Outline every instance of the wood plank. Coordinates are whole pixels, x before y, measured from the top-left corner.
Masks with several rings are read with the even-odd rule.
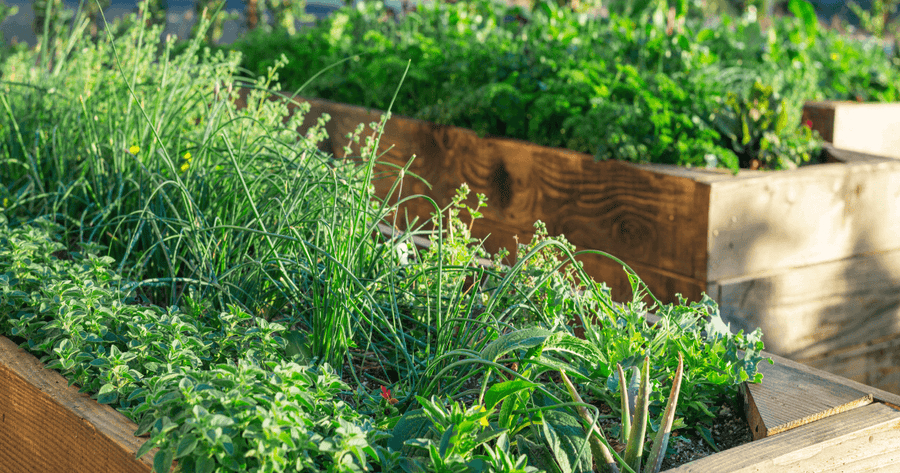
[[[738,329],[748,331],[762,327],[767,350],[794,359],[813,360],[849,347],[873,343],[875,339],[893,334],[900,334],[900,250],[862,255],[803,267],[792,268],[756,278],[718,281],[718,291],[715,295],[724,319]]]
[[[846,386],[868,394],[872,395],[874,401],[892,406],[897,409],[900,409],[900,394],[892,393],[825,371],[808,366],[772,353],[764,352],[764,356],[771,358],[778,365],[783,365],[799,371],[813,374],[829,382]]]
[[[671,469],[666,473],[734,473],[767,472],[775,473],[823,471],[836,468],[842,471],[864,471],[856,466],[871,464],[871,459],[875,459],[887,471],[898,471],[900,467],[900,457],[897,453],[897,447],[900,443],[900,412],[884,404],[872,404],[840,413],[786,432],[759,440]]]
[[[409,170],[433,184],[431,190],[419,183],[409,183],[409,192],[431,195],[440,205],[446,205],[461,183],[466,182],[474,193],[484,193],[490,199],[484,220],[475,227],[502,224],[521,235],[530,234],[536,219],[546,222],[550,234],[563,234],[578,247],[604,250],[620,257],[630,264],[644,264],[692,279],[696,286],[704,284],[706,268],[705,235],[708,186],[680,175],[654,172],[636,165],[614,161],[597,162],[591,156],[566,150],[538,146],[522,141],[498,138],[481,138],[469,130],[395,117],[388,122],[380,148],[386,154],[384,159],[396,164],[404,163],[412,155],[418,156]],[[359,123],[373,121],[379,115],[358,107],[315,101],[317,110],[326,110],[332,117],[329,135],[342,137]],[[334,154],[343,158],[343,142],[338,138],[333,144]]]
[[[816,102],[806,103],[804,110],[804,119],[809,119],[813,124],[813,128],[820,132],[823,138],[838,148],[900,159],[900,103]]]
[[[855,346],[827,353],[816,358],[804,359],[798,359],[801,363],[868,385],[893,393],[900,393],[900,333],[893,333]]]
[[[763,374],[763,383],[758,384],[748,383],[744,385],[748,421],[755,439],[765,438],[848,410],[872,403],[873,399],[872,395],[843,384],[837,384],[823,378],[812,371],[799,369],[783,364],[771,364],[765,361],[758,364],[758,371]]]
[[[813,130],[818,131],[823,140],[827,142],[833,142],[834,130],[835,109],[837,102],[831,101],[823,101],[821,102],[806,102],[803,107],[802,120],[805,123],[811,122]]]
[[[737,278],[747,278],[783,270],[840,260],[858,255],[900,249],[900,189],[900,160],[878,162],[860,162],[849,164],[823,164],[786,171],[736,177],[711,183],[707,252],[710,256],[706,281],[717,282]]]
[[[0,473],[104,472],[115,473],[136,472],[149,473],[152,468],[153,451],[138,460],[134,454],[145,439],[131,436],[138,426],[108,406],[99,404],[72,386],[57,372],[44,369],[41,363],[5,337],[0,337]]]

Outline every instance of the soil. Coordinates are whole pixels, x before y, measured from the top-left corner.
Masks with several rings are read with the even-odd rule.
[[[670,438],[666,456],[662,464],[661,471],[665,471],[705,457],[718,452],[692,428],[673,431]],[[752,441],[752,432],[742,413],[727,405],[722,405],[713,410],[718,416],[711,428],[712,438],[720,452]],[[602,419],[600,423],[605,432],[617,430],[621,422],[615,419]],[[610,444],[620,455],[624,450],[625,446],[614,439],[610,438]],[[601,414],[607,415],[611,414],[611,410],[605,405],[600,405]]]

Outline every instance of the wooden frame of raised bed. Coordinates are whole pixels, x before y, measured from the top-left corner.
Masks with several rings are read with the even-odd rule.
[[[760,385],[745,385],[743,391],[748,422],[757,440],[668,471],[673,472],[699,472],[788,471],[792,468],[815,471],[845,468],[857,471],[863,467],[876,467],[888,472],[900,467],[900,401],[898,396],[775,356],[776,364],[761,362],[759,368],[765,379]],[[0,337],[0,473],[110,472],[151,472],[154,451],[138,460],[134,454],[146,439],[132,436],[138,426],[108,406],[99,404],[67,382],[59,373],[44,368],[38,360],[5,337]]]
[[[464,181],[474,193],[485,193],[490,201],[472,232],[492,251],[531,240],[534,220],[543,220],[551,234],[562,234],[579,249],[603,250],[620,258],[636,270],[658,298],[674,303],[677,293],[698,301],[704,291],[719,303],[723,318],[734,327],[749,331],[761,327],[768,351],[888,391],[900,393],[900,252],[900,164],[898,160],[827,148],[831,162],[775,172],[743,170],[736,175],[726,171],[596,160],[590,155],[503,138],[479,137],[470,130],[394,116],[386,125],[380,144],[381,161],[398,166],[417,156],[409,171],[429,182],[430,186],[407,176],[402,187],[402,195],[426,194],[444,207]],[[330,139],[322,145],[338,157],[344,157],[345,136],[362,123],[378,122],[382,112],[321,100],[298,99],[312,103],[303,126],[309,126],[325,112],[332,118],[326,126]],[[613,288],[613,296],[621,301],[631,297],[625,273],[613,261],[593,254],[581,258],[588,273]],[[418,198],[403,207],[407,216],[427,220],[434,209]],[[393,179],[377,181],[376,192],[384,197]],[[380,171],[396,172],[396,167],[380,166]]]
[[[863,103],[843,101],[806,102],[803,112],[803,119],[827,141],[837,148],[893,158],[900,159],[900,103]]]

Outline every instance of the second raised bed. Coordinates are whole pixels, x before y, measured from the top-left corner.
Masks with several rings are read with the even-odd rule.
[[[614,254],[634,268],[661,300],[676,301],[676,293],[697,301],[705,291],[719,303],[724,319],[734,327],[749,330],[762,327],[769,351],[886,390],[900,394],[900,366],[890,354],[900,342],[900,203],[900,161],[828,148],[832,163],[806,166],[790,171],[742,171],[735,175],[726,171],[596,160],[590,155],[503,138],[480,137],[470,130],[395,116],[386,125],[379,149],[384,162],[400,166],[416,155],[410,171],[430,184],[406,178],[402,195],[425,194],[446,206],[460,185],[467,182],[473,193],[486,193],[489,205],[472,231],[476,237],[487,237],[486,246],[491,251],[529,241],[535,220],[543,220],[551,234],[562,234],[579,249],[598,249]],[[307,124],[326,113],[332,117],[326,128],[331,139],[325,144],[337,157],[344,157],[345,137],[361,123],[377,122],[383,112],[321,100],[312,100]],[[586,270],[598,281],[606,281],[619,301],[632,297],[623,270],[606,258],[588,255],[582,258]],[[434,210],[420,198],[404,207],[410,215],[426,221]],[[382,197],[389,190],[389,178],[375,185]]]

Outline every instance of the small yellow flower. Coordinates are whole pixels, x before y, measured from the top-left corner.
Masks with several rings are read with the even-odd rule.
[[[479,418],[479,422],[482,426],[483,427],[488,427],[489,423],[487,419],[487,416]],[[481,406],[479,412],[487,412],[484,406]]]
[[[140,147],[136,145],[132,145],[128,150],[131,154],[136,155],[140,152]]]
[[[831,60],[833,61],[837,61],[839,59],[839,55],[836,53],[832,53],[831,56]]]
[[[191,154],[190,152],[186,152],[183,157],[184,160],[190,162],[192,159]]]
[[[188,162],[184,162],[180,167],[180,171],[183,173],[187,171],[189,169],[190,165],[190,163]]]
[[[8,198],[4,198],[2,204],[2,208],[5,208],[9,207],[9,200]]]

